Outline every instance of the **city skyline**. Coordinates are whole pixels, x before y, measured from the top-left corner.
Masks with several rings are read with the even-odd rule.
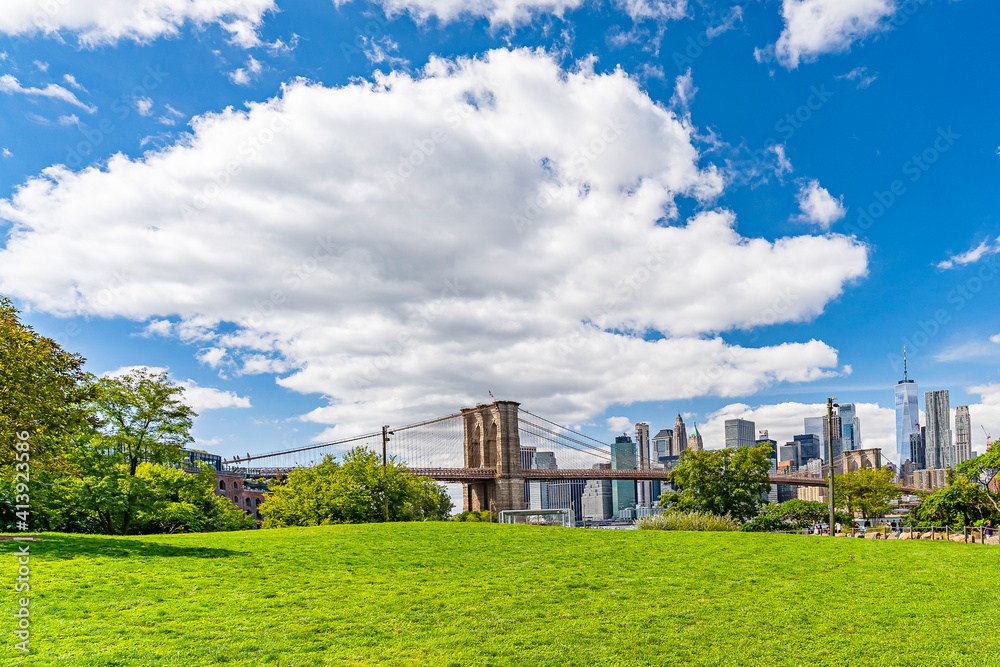
[[[127,8],[83,0],[70,11],[25,0],[0,17],[0,244],[0,294],[11,296],[28,324],[86,358],[97,376],[141,365],[168,370],[198,412],[193,446],[225,456],[290,448],[412,423],[500,395],[603,440],[640,421],[667,428],[681,412],[710,449],[722,442],[725,419],[747,419],[783,443],[802,433],[802,419],[823,414],[827,396],[855,405],[865,444],[898,458],[893,384],[905,375],[902,348],[920,391],[949,390],[950,404],[970,407],[970,449],[983,452],[986,430],[1000,433],[1000,318],[995,311],[1000,261],[1000,140],[993,111],[1000,103],[999,48],[993,34],[1000,8],[986,0],[842,3],[829,12],[830,0],[727,4],[664,2],[461,4],[260,0],[156,6],[142,20]]]

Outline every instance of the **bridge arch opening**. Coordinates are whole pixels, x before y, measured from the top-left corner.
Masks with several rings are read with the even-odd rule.
[[[482,467],[483,463],[482,458],[482,446],[481,448],[482,434],[478,423],[475,428],[471,443],[467,449],[468,453],[468,458],[467,467],[472,468],[477,468]]]
[[[494,420],[490,427],[486,441],[484,451],[485,455],[485,459],[484,463],[485,467],[497,467],[497,424]]]

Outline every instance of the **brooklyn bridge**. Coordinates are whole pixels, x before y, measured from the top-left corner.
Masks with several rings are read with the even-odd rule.
[[[572,480],[669,480],[670,470],[656,463],[626,467],[613,464],[610,445],[523,409],[518,402],[498,400],[439,418],[326,443],[231,459],[223,462],[226,467],[252,478],[281,478],[296,469],[316,465],[327,454],[341,454],[348,448],[362,446],[384,453],[385,459],[404,463],[411,473],[443,482],[463,484],[463,505],[466,510],[489,510],[524,509],[524,482]],[[791,486],[827,486],[827,481],[822,477],[801,472],[792,474],[771,474],[771,484]],[[550,459],[558,464],[545,469],[524,466],[524,451],[552,453]]]

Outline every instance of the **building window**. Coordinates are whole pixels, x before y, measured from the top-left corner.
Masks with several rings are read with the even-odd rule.
[[[224,480],[220,480],[219,483],[219,489],[222,490],[226,490],[226,485]]]
[[[255,505],[259,507],[261,503],[261,499],[259,498],[258,497],[255,501]]]

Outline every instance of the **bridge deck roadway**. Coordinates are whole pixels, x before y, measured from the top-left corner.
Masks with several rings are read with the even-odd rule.
[[[665,481],[669,479],[669,471],[660,469],[634,470],[588,469],[533,469],[521,471],[519,477],[533,481],[586,480],[658,480]],[[444,482],[472,482],[497,478],[495,468],[410,468],[409,472],[415,475],[427,477]],[[772,484],[803,486],[825,486],[829,483],[824,478],[784,475],[771,475],[770,479]]]
[[[519,476],[526,480],[538,481],[583,480],[653,480],[668,481],[669,471],[661,469],[634,470],[587,469],[561,469],[547,470],[535,469],[523,470]],[[497,478],[497,469],[490,467],[478,468],[408,468],[411,474],[430,478],[441,482],[462,483],[491,480]],[[828,485],[828,480],[824,478],[794,475],[770,475],[770,483],[778,485],[824,487]],[[248,477],[257,478],[272,478],[286,475],[295,468],[258,468],[245,471]],[[911,494],[916,490],[908,487],[899,487],[903,493]]]

